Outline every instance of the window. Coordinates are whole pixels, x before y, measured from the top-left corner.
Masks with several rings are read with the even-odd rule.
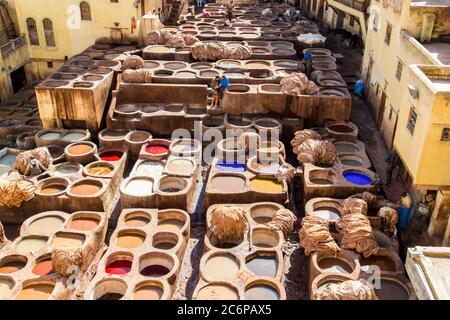
[[[409,118],[408,119],[407,128],[410,132],[412,135],[414,132],[417,119],[417,114],[413,107],[410,110]]]
[[[53,69],[54,66],[52,61],[47,61],[47,68],[49,69]]]
[[[54,34],[52,21],[49,19],[44,19],[43,22],[44,31],[46,43],[47,46],[51,46],[52,47],[56,46]]]
[[[26,21],[29,37],[30,44],[33,45],[39,45],[39,38],[36,25],[36,21],[32,18],[28,18]]]
[[[351,16],[350,18],[349,25],[352,27],[354,27],[355,23],[355,19],[354,16]]]
[[[81,2],[80,4],[81,20],[86,21],[90,21],[92,20],[91,15],[90,5],[86,2]]]
[[[119,0],[110,0],[111,3],[119,3]]]
[[[390,43],[392,32],[392,26],[388,21],[387,23],[385,39],[385,43],[389,45]]]
[[[443,128],[441,135],[441,136],[440,140],[444,142],[446,142],[450,141],[450,128]]]
[[[401,79],[403,67],[403,64],[399,59],[396,72],[396,78],[400,81]]]
[[[391,106],[390,105],[390,110],[388,119],[391,120],[394,112],[394,108]]]

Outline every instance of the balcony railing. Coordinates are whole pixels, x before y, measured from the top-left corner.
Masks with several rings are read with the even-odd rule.
[[[26,41],[25,42],[25,38],[23,35],[6,43],[1,46],[0,45],[0,50],[2,57],[4,57],[12,53],[19,48],[24,45],[25,45]]]

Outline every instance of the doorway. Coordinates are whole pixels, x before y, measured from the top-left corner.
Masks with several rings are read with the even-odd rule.
[[[12,72],[10,75],[13,88],[13,92],[16,93],[25,86],[27,81],[26,79],[26,75],[25,71],[24,66],[23,66],[18,69]]]
[[[146,14],[145,1],[146,0],[142,0],[140,1],[141,11],[141,17],[142,17]]]
[[[382,91],[381,97],[379,110],[377,118],[377,124],[379,128],[381,128],[384,112],[385,111],[386,99],[387,98],[385,93],[386,92]]]

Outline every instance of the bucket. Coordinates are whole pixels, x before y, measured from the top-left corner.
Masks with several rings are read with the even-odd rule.
[[[410,208],[402,207],[398,209],[398,223],[397,225],[399,229],[406,229],[408,225],[409,221],[410,212]]]

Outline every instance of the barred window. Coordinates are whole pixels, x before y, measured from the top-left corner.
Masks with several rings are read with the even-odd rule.
[[[52,47],[56,46],[55,41],[53,26],[52,21],[49,19],[45,19],[44,18],[43,23],[45,38],[47,46],[51,46]]]
[[[403,63],[400,61],[398,61],[398,63],[396,73],[396,77],[400,82],[401,78],[403,69]]]
[[[411,107],[410,112],[407,125],[407,129],[409,130],[411,134],[414,134],[415,127],[417,119],[417,114],[413,107],[412,109]]]
[[[392,30],[392,23],[391,25],[388,21],[387,23],[385,39],[385,43],[389,45],[391,40]]]
[[[91,15],[91,11],[89,3],[82,1],[80,4],[81,20],[87,21],[91,21],[92,20]]]
[[[441,139],[440,140],[444,142],[446,142],[450,141],[450,128],[443,128],[441,135]]]
[[[39,45],[39,38],[37,29],[36,22],[33,18],[28,18],[26,21],[28,33],[29,35],[29,40],[31,45]]]

